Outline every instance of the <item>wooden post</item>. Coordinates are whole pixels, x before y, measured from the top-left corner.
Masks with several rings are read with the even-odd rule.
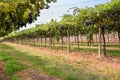
[[[101,45],[102,41],[101,34],[101,27],[99,27],[99,41],[98,46],[99,44],[98,49],[98,57],[101,57],[102,46]]]
[[[70,32],[68,28],[67,32],[68,40],[68,52],[70,52]]]

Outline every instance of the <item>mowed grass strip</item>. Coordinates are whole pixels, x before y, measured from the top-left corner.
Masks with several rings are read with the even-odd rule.
[[[11,80],[19,80],[19,78],[13,74],[15,74],[15,73],[23,70],[27,68],[27,65],[25,65],[21,63],[16,59],[14,58],[16,57],[11,56],[7,51],[7,49],[11,49],[6,46],[1,44],[0,47],[0,61],[4,61],[5,63],[6,73],[10,76]]]
[[[80,44],[79,45],[79,49],[78,51],[78,46],[75,44],[71,44],[71,51],[75,52],[86,53],[92,53],[97,54],[98,52],[98,47],[97,49],[98,44],[95,43],[95,44],[91,46],[87,46],[87,43],[82,44],[84,45]],[[119,50],[120,47],[120,44],[116,44],[110,43],[106,45],[106,50],[107,56],[116,57],[120,57],[120,53],[119,55],[120,52],[120,48]],[[52,49],[58,50],[62,50],[61,44],[54,44],[54,46],[52,46]],[[40,43],[38,42],[36,42],[34,46],[36,46],[40,47]],[[63,50],[67,50],[67,45],[64,45],[63,48]],[[28,41],[27,44],[25,42],[25,45],[31,45],[30,44]],[[49,48],[49,44],[46,44],[46,48]],[[43,45],[42,43],[42,47],[45,47],[44,43]],[[87,47],[88,48],[85,47],[86,45]],[[103,54],[103,49],[102,52]],[[83,46],[83,47],[82,48],[82,46]],[[95,46],[97,47],[94,47]]]
[[[22,70],[29,69],[36,70],[37,68],[37,70],[46,74],[51,75],[58,77],[62,78],[60,79],[71,80],[111,80],[115,79],[112,75],[111,77],[113,78],[109,79],[109,77],[102,75],[96,74],[92,72],[87,71],[86,68],[89,64],[92,64],[87,60],[83,62],[85,63],[80,62],[80,64],[82,63],[81,67],[71,64],[63,58],[62,60],[58,57],[53,57],[55,56],[51,57],[53,56],[48,57],[48,55],[45,56],[45,55],[42,56],[42,53],[38,53],[41,54],[41,56],[37,56],[27,55],[33,53],[31,52],[32,53],[27,52],[21,52],[20,50],[16,50],[16,49],[5,44],[1,44],[0,47],[0,53],[1,51],[0,57],[2,54],[1,60],[4,60],[5,61],[8,74],[12,76],[13,78],[13,80],[17,80],[17,78],[13,75],[18,72],[22,72]],[[14,69],[10,68],[12,67],[16,67]],[[120,78],[118,77],[118,75],[116,79]],[[15,65],[12,64],[17,64]],[[44,53],[45,53],[44,51],[43,55]],[[117,72],[116,74],[118,74]],[[76,67],[78,68],[75,68]]]

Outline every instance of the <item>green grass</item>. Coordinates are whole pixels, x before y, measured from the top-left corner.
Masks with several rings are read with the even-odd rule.
[[[93,53],[97,54],[98,53],[98,49],[89,48],[85,49],[87,48],[80,48],[78,52],[78,48],[76,47],[72,47],[73,46],[78,46],[75,44],[71,44],[71,49],[71,51],[76,52],[89,53]],[[120,50],[113,50],[107,49],[106,53],[107,51],[107,56],[120,57],[120,53],[119,55],[120,51]],[[113,44],[109,43],[106,45],[106,47],[110,47],[113,48],[111,47],[115,48],[113,47],[120,48],[120,44],[115,44],[117,43]],[[59,47],[56,43],[57,46],[54,45],[52,48],[56,50],[61,50],[62,48],[60,44],[58,45],[60,45]],[[41,45],[39,44],[41,43],[37,42],[36,41],[35,46],[39,47]],[[82,43],[84,44],[80,44],[80,46],[87,46],[87,43]],[[67,50],[67,45],[64,45],[63,50]],[[91,46],[96,46],[97,48],[98,44],[97,43],[93,43],[95,44]],[[49,48],[49,44],[46,44],[46,48]],[[43,47],[45,47],[44,42],[42,46]],[[29,45],[30,45],[30,43],[26,44]]]
[[[120,50],[107,50],[107,53],[109,56],[120,57]]]
[[[62,61],[57,57],[52,56],[48,57],[48,55],[44,56],[32,56],[27,54],[31,54],[27,52],[22,52],[15,49],[7,45],[3,44],[1,44],[0,47],[0,60],[6,61],[5,62],[6,72],[11,76],[12,80],[19,80],[19,79],[16,75],[15,77],[15,73],[20,72],[21,72],[26,69],[26,70],[30,68],[30,69],[39,71],[49,75],[52,75],[58,77],[63,78],[67,80],[111,80],[106,77],[107,76],[102,76],[95,74],[91,72],[86,71],[86,67],[88,66],[88,62],[90,61],[84,61],[83,65],[80,65],[84,68],[77,67],[79,68],[72,67],[74,66],[68,62],[70,61],[66,61],[63,57]],[[61,47],[55,47],[54,48],[58,49]],[[78,49],[74,48],[76,49],[72,49],[76,51]],[[85,51],[84,49],[83,51]]]
[[[10,76],[14,75],[15,72],[18,72],[26,68],[23,66],[24,65],[19,62],[14,60],[12,61],[10,60],[6,62],[6,70],[7,72]]]
[[[18,61],[16,60],[18,59],[14,59],[16,58],[10,55],[10,54],[6,52],[7,50],[5,49],[11,49],[11,48],[1,44],[0,47],[0,60],[5,62],[6,73],[11,77],[11,80],[18,80],[20,79],[16,76],[14,76],[15,73],[20,71],[26,68],[27,66],[23,64]]]
[[[84,53],[82,54],[87,53],[92,53],[97,54],[98,53],[98,49],[96,49],[90,48],[92,49],[88,48],[87,49],[83,48],[79,48],[79,50],[78,52],[78,48],[74,47],[71,47],[71,51],[76,52]],[[108,50],[107,48],[107,56],[116,57],[120,57],[120,50]],[[60,50],[63,48],[60,46],[54,46],[53,49]],[[67,47],[66,46],[62,47],[65,49],[63,50],[67,50]]]
[[[61,62],[61,64],[55,59],[52,60],[48,58],[43,58],[42,60],[38,57],[32,57],[28,58],[34,63],[34,66],[38,66],[39,68],[39,69],[48,74],[51,75],[64,78],[67,80],[88,80],[86,79],[91,80],[93,80],[94,77],[94,80],[100,80],[100,77],[98,75],[90,73],[86,73],[84,70],[79,68],[80,69],[77,69],[73,68],[70,64]],[[102,80],[104,80],[103,78]],[[93,79],[90,79],[91,78]]]
[[[120,44],[118,43],[106,43],[106,47],[113,47],[120,48]],[[88,43],[86,42],[82,43],[79,43],[79,46],[88,46]],[[92,43],[91,46],[96,47],[98,46],[98,43]],[[40,46],[40,42],[36,41],[35,44],[36,46]],[[26,43],[25,41],[23,44],[31,45],[31,43],[29,42]],[[77,46],[77,44],[75,43],[71,43],[72,46]],[[54,45],[61,45],[61,43],[54,43]],[[46,46],[45,45],[44,41],[42,44],[42,47]],[[49,47],[49,42],[46,43],[47,47]],[[63,44],[66,46],[67,46],[67,43]],[[102,45],[103,47],[103,42]]]
[[[12,76],[12,78],[10,79],[15,80],[20,80],[20,78],[16,76]]]

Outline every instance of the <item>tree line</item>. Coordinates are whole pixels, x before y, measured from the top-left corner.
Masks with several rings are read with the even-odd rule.
[[[48,9],[49,7],[49,5],[48,4],[52,2],[56,2],[56,0],[0,0],[0,36],[3,36],[10,33],[10,32],[15,31],[24,26],[26,26],[27,23],[31,24],[33,22],[38,19],[36,18],[40,15],[40,11],[44,9]]]
[[[98,34],[99,35],[98,50],[98,55],[100,58],[102,51],[102,38],[103,40],[104,47],[103,45],[104,56],[106,57],[106,49],[105,34],[108,33],[117,32],[118,34],[118,38],[120,43],[120,22],[119,24],[120,18],[120,1],[118,0],[114,0],[110,2],[109,3],[97,5],[94,7],[87,7],[83,9],[80,9],[76,7],[72,8],[73,10],[73,14],[67,14],[63,15],[62,20],[58,22],[54,20],[51,20],[49,23],[38,25],[34,28],[29,29],[18,32],[12,33],[4,37],[4,40],[10,41],[14,41],[18,42],[19,40],[21,41],[30,40],[33,42],[34,42],[36,38],[40,39],[40,45],[42,45],[44,38],[44,43],[46,48],[46,41],[48,37],[49,39],[49,45],[51,49],[53,44],[54,43],[52,39],[54,38],[57,41],[61,40],[61,46],[63,50],[64,39],[62,38],[67,37],[68,51],[69,53],[70,51],[70,43],[71,45],[70,38],[72,36],[76,36],[77,40],[77,45],[79,50],[79,42],[80,38],[79,35],[85,35],[87,38],[89,43],[91,44],[92,39],[94,34]]]

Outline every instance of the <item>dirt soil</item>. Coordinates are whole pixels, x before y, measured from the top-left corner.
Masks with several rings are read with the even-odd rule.
[[[57,77],[47,75],[34,70],[28,69],[30,70],[26,70],[20,73],[16,74],[17,76],[21,78],[21,80],[62,80],[64,79],[56,78]]]
[[[19,44],[7,43],[9,45],[16,47],[16,46],[20,49],[24,51],[30,52],[31,54],[31,55],[40,56],[39,54],[40,52],[45,54],[42,54],[46,56],[46,54],[48,54],[52,56],[60,56],[58,57],[64,56],[66,60],[73,62],[85,59],[89,60],[96,63],[94,64],[99,67],[100,66],[106,68],[104,67],[109,67],[115,69],[116,70],[120,70],[120,58],[118,57],[111,57],[107,56],[105,59],[102,54],[101,58],[98,58],[96,54],[94,53],[84,53],[72,52],[68,53],[67,51],[63,50],[64,51],[60,50],[56,50],[47,48],[35,47],[32,46]],[[31,52],[35,52],[33,54]],[[105,66],[102,66],[103,65]]]
[[[0,80],[10,80],[10,77],[6,74],[5,70],[4,63],[3,61],[0,61]]]
[[[64,56],[64,58],[68,61],[73,64],[75,63],[75,64],[84,60],[90,61],[93,63],[89,64],[88,69],[89,70],[96,73],[98,68],[100,69],[100,72],[97,74],[101,74],[105,72],[106,68],[110,69],[111,70],[115,71],[115,72],[120,70],[120,58],[115,57],[111,57],[103,58],[105,57],[98,58],[97,55],[90,53],[80,53],[82,54],[75,52],[68,53],[67,51],[58,50],[54,50],[46,48],[34,47],[27,45],[15,44],[9,43],[5,43],[11,46],[16,47],[17,45],[17,48],[23,51],[26,51],[31,53],[31,55],[42,56],[38,53],[45,53],[41,55],[43,55],[48,56],[46,55],[60,57]],[[29,76],[27,77],[26,78],[22,76],[23,74],[21,74],[21,77],[23,77],[23,80],[25,79],[26,80],[34,80],[32,79],[37,80],[59,80],[61,79],[56,79],[56,78],[41,74],[38,74],[38,73],[31,70],[27,70],[29,71],[25,71],[24,74],[24,75]],[[33,54],[30,52],[34,52]]]

